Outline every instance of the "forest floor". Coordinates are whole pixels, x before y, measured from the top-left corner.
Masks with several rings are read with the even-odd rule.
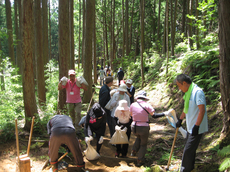
[[[148,146],[146,154],[146,163],[141,167],[136,167],[136,157],[131,157],[130,153],[136,137],[131,132],[131,137],[129,143],[128,158],[115,158],[115,152],[116,148],[109,143],[110,138],[108,126],[106,132],[101,150],[101,157],[96,160],[90,161],[83,157],[86,163],[85,170],[91,172],[135,172],[148,171],[152,168],[156,167],[161,169],[161,171],[165,171],[174,137],[175,130],[164,117],[160,119],[151,119],[150,127],[150,133],[148,141]],[[220,134],[221,126],[218,131],[214,129],[216,125],[221,124],[221,117],[219,117],[217,112],[209,121],[209,132],[205,134],[201,142],[197,151],[196,162],[195,167],[197,172],[217,172],[220,162],[216,152],[209,148],[213,148]],[[45,162],[48,158],[48,137],[40,137],[34,134],[32,140],[30,152],[31,166],[31,172],[40,172]],[[16,158],[17,154],[15,141],[11,141],[0,145],[0,172],[14,172],[16,168]],[[181,161],[185,140],[179,132],[175,143],[174,150],[169,169],[171,171],[178,171]],[[149,102],[156,110],[156,112],[161,112],[166,109],[161,105],[167,102],[168,100],[164,98],[165,96],[159,94],[159,91],[153,91],[150,93],[151,101]],[[28,139],[29,133],[19,133],[20,150],[21,154],[25,154],[27,149]],[[69,168],[58,170],[62,172],[74,171],[74,163],[70,153],[62,160],[69,164]],[[83,136],[78,139],[81,140],[82,152],[86,149]],[[96,142],[94,138],[92,145],[96,148]],[[46,168],[42,171],[48,172],[50,168]],[[36,142],[35,140],[40,140],[40,142]]]

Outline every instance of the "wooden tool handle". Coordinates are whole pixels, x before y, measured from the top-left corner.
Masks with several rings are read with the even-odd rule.
[[[34,122],[35,117],[33,115],[31,126],[29,139],[28,143],[27,154],[29,156],[30,147],[31,143],[32,135]]]
[[[93,96],[95,92],[96,91],[94,91],[91,98],[87,111],[88,112],[93,98]]]
[[[17,154],[19,160],[19,145],[18,132],[17,123],[17,119],[15,119],[15,130],[16,140]]]
[[[165,169],[169,169],[169,164],[170,166],[171,159],[173,152],[175,143],[177,136],[179,128],[176,128],[176,133],[175,134],[173,143],[171,149],[170,156],[168,161],[167,168]]]

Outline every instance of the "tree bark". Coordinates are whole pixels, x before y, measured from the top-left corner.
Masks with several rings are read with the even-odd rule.
[[[172,36],[171,41],[171,55],[174,56],[174,52],[175,42],[175,30],[176,26],[177,12],[177,0],[175,0],[174,14],[175,15],[170,17],[174,18],[173,17],[175,18],[172,20],[173,22],[171,30],[172,32],[171,38]]]
[[[59,51],[59,79],[60,79],[64,76],[68,76],[69,64],[70,49],[69,32],[69,1],[63,0],[59,0],[59,43],[58,47]],[[59,93],[58,110],[63,110],[66,102],[66,91],[67,90],[63,89],[59,91]]]
[[[20,37],[18,37],[19,39],[17,43],[18,43],[19,49],[19,54],[17,54],[17,58],[19,61],[19,58],[21,62],[23,57],[22,56],[22,13],[21,0],[18,0],[18,7],[19,23],[19,31],[18,35]],[[22,74],[22,63],[20,63],[19,68],[19,74],[23,75]]]
[[[92,64],[92,46],[93,28],[93,14],[95,5],[95,0],[86,0],[86,28],[85,33],[86,31],[85,43],[85,47],[87,51],[87,56],[85,56],[83,65],[84,73],[84,77],[88,83],[89,85],[89,86],[88,90],[84,92],[83,101],[85,103],[90,101],[92,94],[92,88],[91,90],[92,82],[92,65],[88,65],[91,64]]]
[[[0,71],[1,75],[0,79],[1,77],[1,91],[4,91],[5,89],[5,84],[3,72],[3,66],[4,68],[2,61],[3,58],[2,53],[1,38],[0,40],[0,66],[1,70]]]
[[[197,24],[196,31],[196,41],[197,49],[200,49],[200,45],[199,32],[199,28]],[[198,4],[198,0],[196,0],[196,19],[198,20],[199,18],[199,10],[197,8],[199,7]]]
[[[191,23],[192,25],[192,20],[190,19],[188,19],[188,34],[189,46],[191,50],[193,47],[193,40],[191,39],[192,37],[192,27]],[[193,10],[193,0],[189,0],[189,14],[191,17]]]
[[[124,58],[125,54],[125,44],[126,46],[125,41],[125,31],[124,18],[125,14],[124,16],[124,0],[122,0],[122,29],[123,37],[122,50],[122,58]]]
[[[186,13],[187,9],[186,11],[187,7],[186,5],[187,3],[186,4],[187,0],[183,0],[183,6],[182,19],[182,24],[181,33],[184,33],[185,36],[185,25],[186,17]]]
[[[220,145],[222,145],[220,147],[226,146],[229,145],[230,137],[230,100],[229,102],[230,96],[230,45],[230,41],[229,43],[230,35],[230,18],[229,20],[230,13],[230,9],[229,11],[230,5],[230,1],[228,0],[220,0],[219,3],[219,10],[218,8],[219,16],[219,43],[220,61],[219,65],[220,71],[220,87],[222,103],[223,111],[224,112],[223,125],[220,138],[223,139]]]
[[[159,53],[160,51],[160,45],[159,47],[160,43],[160,20],[161,6],[161,0],[159,0],[158,11],[158,16],[157,29],[157,49]]]
[[[94,6],[93,11],[94,9],[93,14],[93,61],[94,77],[94,84],[97,84],[97,67],[96,52],[96,18],[95,7],[95,3],[94,1],[93,6]]]
[[[43,46],[43,60],[45,66],[49,61],[49,48],[48,33],[48,13],[47,0],[42,0],[42,30]]]
[[[81,0],[79,0],[79,39],[78,37],[79,41],[79,45],[78,50],[79,48],[78,53],[78,69],[80,69],[80,61],[81,57],[80,59],[81,55],[81,52],[80,54],[81,50]]]
[[[44,105],[46,101],[45,87],[44,70],[44,61],[43,57],[42,38],[42,31],[41,10],[41,1],[39,0],[35,0],[35,31],[36,39],[35,37],[36,42],[35,46],[35,51],[37,71],[37,83],[38,97],[38,101],[40,106]]]
[[[10,59],[12,63],[12,65],[13,65],[17,64],[15,62],[14,52],[13,37],[12,26],[11,11],[11,5],[10,0],[5,0],[6,16],[7,31],[8,37],[9,54]]]
[[[85,13],[86,13],[85,10],[86,12],[85,7],[85,0],[83,0],[83,8],[82,6],[83,10],[83,26],[82,33],[83,31],[82,36],[82,66],[84,66],[85,51],[85,35],[86,37],[85,32],[86,27],[85,24],[86,26],[85,22],[86,24],[85,19],[86,21],[85,16],[86,16]]]
[[[126,56],[129,56],[130,51],[129,48],[129,21],[128,23],[129,19],[129,7],[128,0],[126,0],[126,4],[125,7],[126,5],[125,14],[125,38],[126,42],[125,40],[126,44]]]
[[[70,38],[70,69],[74,69],[75,71],[75,65],[74,50],[74,27],[73,12],[74,8],[73,7],[73,0],[70,0],[69,3],[69,21],[70,29],[69,27],[70,32],[69,30],[70,34],[69,33],[70,37],[69,40]]]
[[[141,87],[143,88],[145,80],[144,75],[144,62],[143,57],[144,59],[143,55],[144,51],[144,10],[145,10],[144,8],[145,0],[140,0],[140,13],[141,29],[141,49],[140,47],[141,55],[141,71],[142,83]]]
[[[14,21],[15,21],[14,23],[15,27],[16,43],[17,44],[16,47],[16,65],[20,70],[21,66],[20,49],[20,44],[18,43],[19,41],[19,34],[18,19],[18,1],[16,0],[14,0]],[[19,74],[21,74],[20,72]]]
[[[35,84],[34,79],[33,58],[33,44],[34,39],[33,24],[33,0],[26,0],[28,1],[23,1],[23,32],[22,49],[22,53],[23,59],[22,63],[23,69],[23,96],[24,100],[25,116],[25,124],[24,128],[25,130],[29,130],[31,125],[31,120],[33,116],[37,116],[38,119],[38,114],[35,95]]]

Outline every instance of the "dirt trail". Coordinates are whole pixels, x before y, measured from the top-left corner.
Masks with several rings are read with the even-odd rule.
[[[84,157],[86,164],[86,169],[90,172],[133,172],[139,172],[144,171],[143,168],[135,167],[136,157],[131,157],[130,153],[135,140],[135,136],[131,133],[127,158],[115,158],[115,153],[116,147],[112,146],[109,142],[110,138],[108,126],[107,126],[103,144],[100,152],[102,156],[97,160],[89,161]],[[17,156],[16,148],[16,144],[14,140],[12,142],[0,145],[0,172],[15,172],[16,166],[16,154]],[[166,125],[167,123],[166,119],[159,123],[156,119],[151,119],[152,123],[150,125],[150,132],[148,149],[158,144],[156,140],[164,137],[170,140],[173,140],[175,130],[169,125]],[[48,144],[47,146],[33,149],[31,149],[30,154],[31,163],[32,167],[31,172],[40,172],[44,163],[46,160],[48,153]],[[27,142],[20,141],[20,149],[22,153],[26,152]],[[163,142],[163,148],[170,153],[171,145],[166,142],[162,141]],[[147,166],[151,166],[151,164],[156,164],[156,162],[150,160],[149,164],[144,164]],[[96,147],[96,143],[95,139],[91,142],[95,149]],[[161,157],[157,157],[157,151],[153,156],[157,159]],[[114,83],[113,89],[116,88],[116,79]],[[85,150],[86,146],[82,144],[82,149]],[[73,162],[70,161],[69,166],[73,166]],[[67,172],[67,170],[58,170],[62,172]],[[44,172],[49,172],[49,169],[45,169]],[[162,165],[166,167],[167,163]],[[154,107],[152,101],[151,103]],[[182,136],[178,136],[179,138]]]

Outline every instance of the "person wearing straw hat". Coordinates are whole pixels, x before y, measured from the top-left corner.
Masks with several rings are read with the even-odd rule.
[[[165,116],[171,115],[171,110],[161,113],[155,113],[155,111],[153,107],[148,103],[146,102],[150,99],[147,97],[147,93],[143,90],[140,90],[135,98],[137,101],[131,104],[130,109],[130,114],[132,117],[133,121],[131,125],[131,129],[136,138],[135,142],[132,148],[131,155],[132,156],[136,156],[137,153],[137,162],[136,166],[140,166],[144,164],[145,162],[145,155],[147,147],[147,143],[149,135],[150,126],[149,125],[149,116],[150,114],[153,118],[157,118]]]
[[[113,118],[114,116],[114,114],[117,107],[118,107],[120,99],[121,100],[126,100],[129,107],[130,105],[130,99],[128,95],[126,94],[127,90],[127,88],[126,84],[121,84],[117,90],[118,91],[114,93],[111,99],[111,104],[110,104],[112,108],[111,115]]]
[[[202,89],[192,82],[192,80],[188,75],[184,74],[181,74],[176,77],[176,83],[179,89],[184,93],[185,93],[183,98],[184,100],[184,108],[182,113],[177,123],[176,122],[176,127],[180,127],[184,118],[186,118],[187,134],[186,142],[185,145],[183,153],[181,167],[180,171],[183,172],[189,172],[193,170],[194,168],[196,152],[197,149],[203,133],[208,131],[208,121],[206,108],[206,104],[205,95]]]
[[[130,115],[128,104],[126,100],[120,100],[119,103],[118,107],[116,108],[114,117],[116,121],[116,127],[114,128],[118,127],[122,130],[126,130],[126,134],[128,138],[129,141],[131,133],[131,128],[130,126],[132,122],[132,117]],[[116,149],[115,157],[119,157],[126,158],[127,156],[127,155],[129,144],[125,144],[121,145],[122,144],[116,144]],[[121,157],[120,155],[121,153]]]
[[[66,78],[65,76],[61,78],[61,79],[58,85],[58,90],[66,89],[66,100],[69,116],[71,117],[75,127],[77,134],[81,135],[81,127],[78,125],[81,119],[81,108],[82,106],[80,94],[80,89],[87,91],[87,85],[84,81],[84,79],[80,80],[78,80],[75,76],[75,71],[72,69],[70,69],[68,73],[70,79]],[[80,77],[79,79],[81,79]]]

